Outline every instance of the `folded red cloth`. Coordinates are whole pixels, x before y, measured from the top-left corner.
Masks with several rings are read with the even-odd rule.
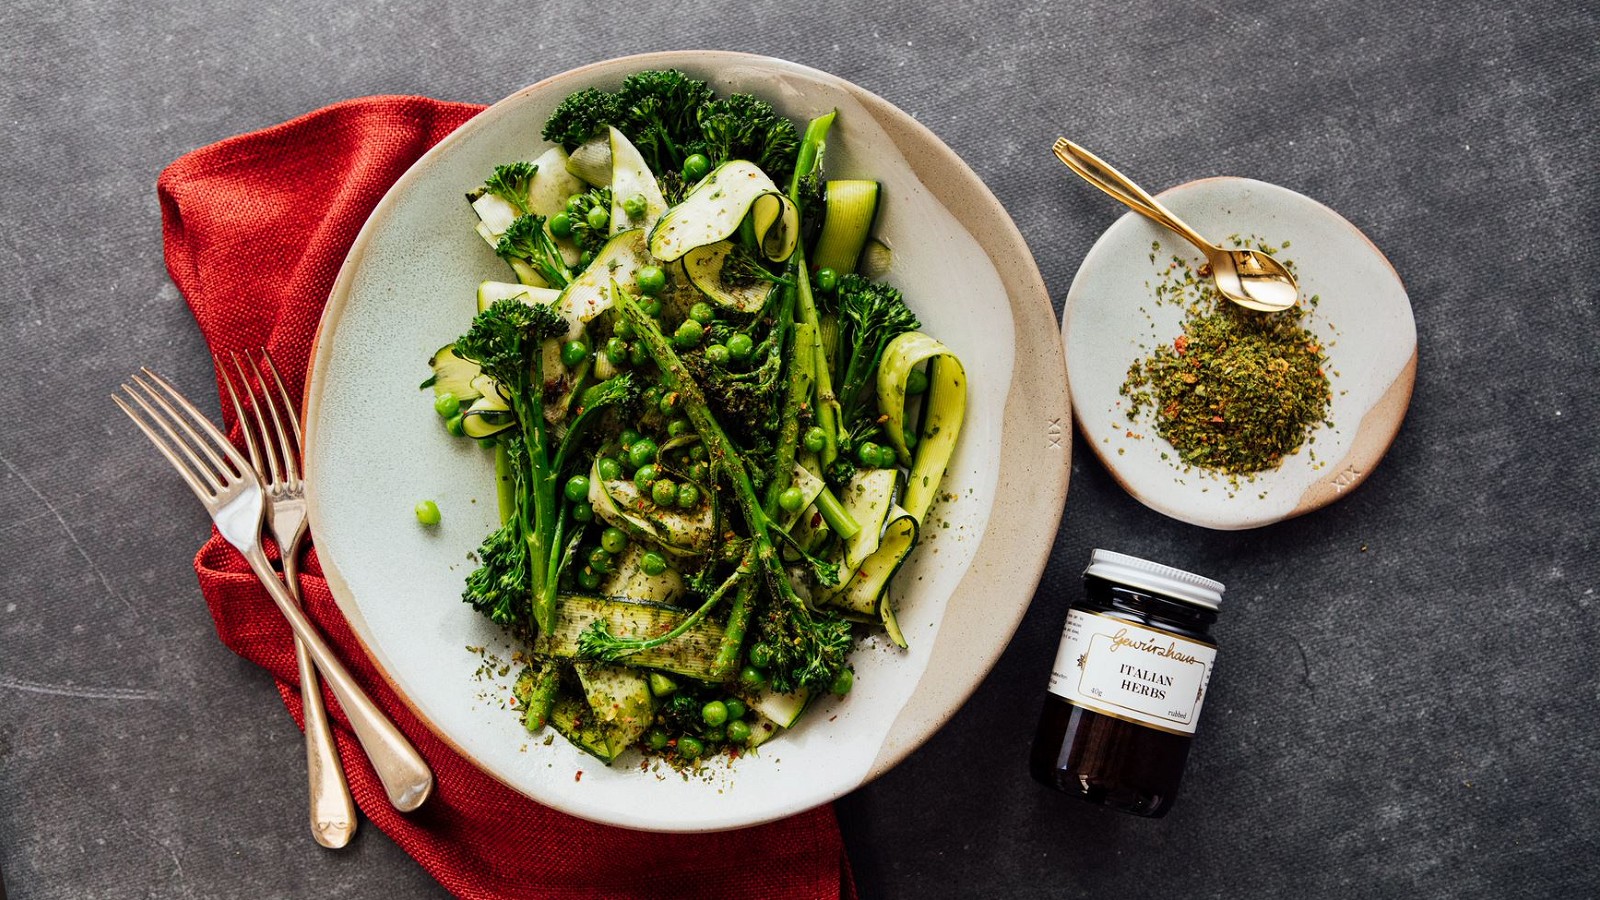
[[[266,346],[297,394],[324,302],[353,238],[385,191],[419,156],[483,108],[416,97],[375,97],[344,102],[262,131],[238,136],[188,154],[167,167],[159,179],[166,263],[213,352]],[[431,733],[377,672],[338,611],[312,551],[303,580],[307,612],[364,687],[417,746],[436,773],[436,794],[419,812],[396,813],[330,695],[328,705],[353,794],[362,811],[450,891],[464,898],[653,898],[678,897],[815,898],[855,896],[833,810],[824,807],[766,826],[713,835],[652,835],[593,824],[535,804],[488,776]],[[239,555],[214,534],[195,559],[200,585],[225,646],[271,672],[295,721],[302,721],[290,631]]]

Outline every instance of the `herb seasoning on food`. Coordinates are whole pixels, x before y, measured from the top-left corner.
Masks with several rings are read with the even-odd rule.
[[[1181,306],[1185,316],[1181,334],[1132,364],[1120,392],[1132,402],[1126,414],[1132,422],[1147,414],[1157,433],[1176,449],[1182,464],[1236,476],[1272,469],[1307,443],[1314,428],[1328,422],[1331,394],[1323,345],[1305,326],[1317,298],[1282,312],[1264,313],[1243,308],[1218,295],[1204,267],[1196,272],[1181,258],[1174,256],[1156,290],[1157,301]],[[1276,249],[1248,239],[1242,243],[1274,255]],[[1152,261],[1161,245],[1152,244]]]

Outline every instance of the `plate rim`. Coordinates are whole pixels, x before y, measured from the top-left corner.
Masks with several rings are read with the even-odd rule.
[[[1313,210],[1353,233],[1395,280],[1411,324],[1411,349],[1407,360],[1358,423],[1346,454],[1328,466],[1328,475],[1309,485],[1289,511],[1269,516],[1240,516],[1225,522],[1203,520],[1176,503],[1163,503],[1160,495],[1136,490],[1124,474],[1118,460],[1090,436],[1081,418],[1084,405],[1073,404],[1073,421],[1095,456],[1123,491],[1146,507],[1176,521],[1216,531],[1241,531],[1265,527],[1316,511],[1347,495],[1366,481],[1382,462],[1402,429],[1414,391],[1419,348],[1414,309],[1403,280],[1390,259],[1365,232],[1327,204],[1291,188],[1246,176],[1214,175],[1191,180],[1166,188],[1155,195],[1159,199],[1203,185],[1214,184],[1259,189],[1308,204]],[[1074,302],[1091,259],[1103,250],[1112,232],[1124,222],[1140,220],[1140,214],[1129,209],[1101,231],[1079,265],[1065,299],[1060,326],[1064,354],[1066,350]]]
[[[308,451],[304,466],[311,472],[323,378],[332,357],[333,341],[322,338],[333,333],[351,297],[356,264],[402,194],[435,158],[470,138],[494,119],[494,110],[582,73],[624,64],[637,69],[692,64],[713,68],[744,63],[785,70],[836,86],[876,113],[889,113],[897,126],[920,136],[919,147],[969,176],[942,190],[976,190],[987,202],[979,212],[992,215],[991,227],[975,230],[962,220],[962,226],[994,264],[1007,292],[1017,345],[1043,340],[1049,346],[1027,355],[1019,350],[1000,420],[1000,478],[987,529],[950,598],[967,592],[990,541],[1008,529],[992,527],[1007,477],[1005,464],[1010,442],[1005,425],[1017,405],[1056,412],[1046,440],[1059,455],[1030,481],[1033,506],[1053,507],[1056,521],[1064,507],[1070,475],[1070,400],[1066,378],[1066,362],[1050,296],[1031,251],[1009,213],[988,186],[955,151],[916,118],[875,93],[839,76],[778,57],[734,51],[670,50],[610,57],[559,72],[515,91],[490,105],[422,154],[383,194],[354,238],[330,290],[312,340],[303,387],[302,420]],[[336,606],[349,623],[353,637],[387,687],[432,736],[490,778],[531,801],[586,820],[628,829],[657,832],[710,832],[754,826],[794,815],[827,803],[876,779],[928,740],[961,709],[1002,655],[1026,613],[1053,548],[1054,528],[1041,539],[1003,548],[1007,565],[998,575],[1023,591],[1008,616],[986,616],[1003,627],[1005,637],[979,655],[982,663],[938,704],[919,703],[930,677],[961,674],[935,671],[933,656],[862,780],[830,792],[828,797],[710,826],[660,827],[602,818],[570,804],[534,796],[481,761],[417,706],[369,643],[370,628],[332,554],[319,552],[319,560]],[[306,499],[313,532],[322,512],[311,478],[307,479]],[[895,740],[902,727],[913,732],[910,739]],[[914,172],[918,160],[907,158]],[[1059,428],[1067,422],[1066,440]],[[943,640],[936,637],[934,654]],[[1052,327],[1038,328],[1041,319]]]

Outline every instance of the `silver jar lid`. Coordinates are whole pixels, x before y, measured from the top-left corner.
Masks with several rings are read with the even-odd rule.
[[[1096,548],[1092,553],[1090,563],[1084,574],[1148,591],[1212,610],[1219,608],[1224,588],[1222,583],[1199,575],[1125,554]]]

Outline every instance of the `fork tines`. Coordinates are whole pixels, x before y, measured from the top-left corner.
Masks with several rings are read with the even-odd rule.
[[[237,386],[221,354],[214,355],[214,360],[243,432],[251,463],[260,474],[272,482],[294,483],[300,481],[299,458],[301,451],[301,433],[294,407],[281,377],[269,353],[264,349],[259,352],[271,380],[271,384],[252,353],[245,351],[242,363],[240,355],[231,351],[228,355],[238,379]],[[248,398],[251,417],[246,416],[240,394]],[[259,390],[252,389],[252,374]]]
[[[142,375],[135,375],[120,387],[143,414],[118,393],[111,397],[171,463],[202,501],[213,500],[244,478],[254,478],[254,471],[215,425],[163,378],[147,368],[141,368]]]

